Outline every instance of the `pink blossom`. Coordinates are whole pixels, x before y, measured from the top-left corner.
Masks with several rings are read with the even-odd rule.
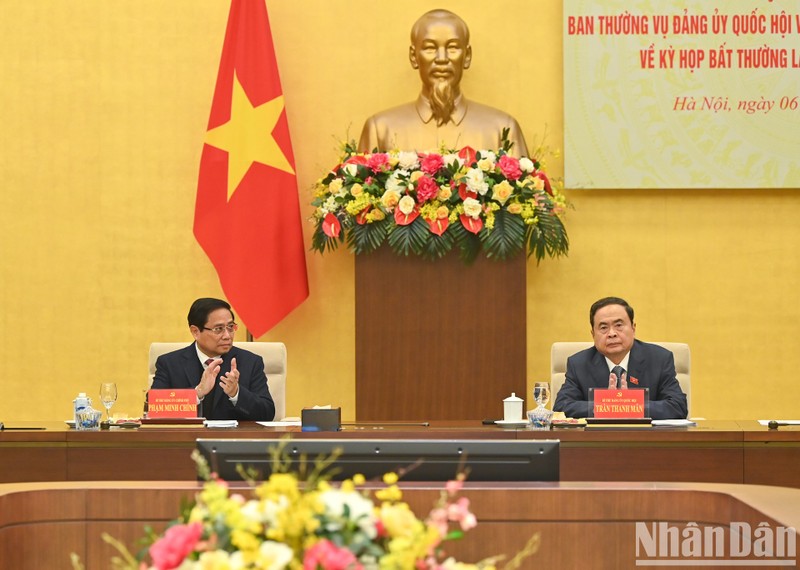
[[[374,172],[380,172],[385,171],[389,168],[388,155],[385,153],[375,153],[370,156],[367,162],[367,166]]]
[[[510,180],[518,180],[522,175],[522,173],[518,159],[509,155],[503,155],[499,160],[497,164],[499,168],[505,177]]]
[[[437,196],[439,191],[439,188],[436,182],[428,176],[423,175],[416,181],[417,203],[421,204]]]
[[[321,568],[323,570],[363,570],[363,566],[358,562],[354,554],[346,548],[340,548],[336,546],[329,540],[323,539],[318,542],[306,551],[303,562],[303,566],[304,570],[317,570]]]
[[[451,480],[446,483],[446,490],[449,495],[454,495],[460,491],[463,487],[463,481],[458,479],[454,480]]]
[[[444,160],[442,156],[436,153],[432,153],[425,155],[421,158],[420,169],[427,174],[434,175],[444,166]]]
[[[468,530],[478,524],[476,518],[469,510],[469,499],[465,497],[461,497],[455,502],[448,505],[448,517],[450,521],[458,522],[463,530]]]
[[[149,549],[149,553],[155,567],[159,570],[170,570],[181,565],[187,555],[193,551],[202,534],[202,523],[193,523],[186,525],[176,525],[168,528],[163,537],[156,541]]]
[[[431,511],[428,520],[428,524],[436,528],[441,537],[445,537],[448,532],[448,513],[446,509],[442,508],[436,508]]]

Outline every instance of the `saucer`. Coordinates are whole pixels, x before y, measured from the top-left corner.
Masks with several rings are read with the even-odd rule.
[[[530,424],[527,420],[496,420],[494,423],[497,425],[504,427],[524,427]]]

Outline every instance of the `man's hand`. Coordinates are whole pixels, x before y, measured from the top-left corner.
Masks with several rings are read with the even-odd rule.
[[[236,359],[232,357],[231,364],[231,370],[222,377],[220,379],[220,385],[225,393],[230,398],[235,398],[238,394],[239,388],[238,383],[240,374],[237,369]]]
[[[217,375],[219,374],[220,368],[223,361],[221,358],[215,358],[213,362],[207,367],[202,376],[200,382],[196,388],[198,398],[203,398],[213,390]]]
[[[627,372],[622,372],[619,379],[619,386],[617,386],[617,377],[615,373],[611,372],[609,378],[609,389],[627,389]]]

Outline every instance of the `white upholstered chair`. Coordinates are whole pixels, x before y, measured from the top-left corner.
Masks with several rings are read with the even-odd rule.
[[[593,342],[557,342],[552,344],[551,353],[551,397],[553,402],[565,380],[567,357],[592,346]],[[691,417],[691,400],[690,365],[691,361],[689,345],[684,343],[664,342],[653,342],[673,352],[676,370],[676,376],[682,390],[686,395],[689,413],[688,417]]]
[[[287,365],[287,351],[284,343],[276,342],[235,342],[237,347],[260,355],[264,361],[269,390],[275,405],[275,421],[285,418],[285,389]],[[152,383],[155,372],[156,359],[161,355],[188,346],[188,342],[152,343],[149,352],[149,373],[148,388]]]

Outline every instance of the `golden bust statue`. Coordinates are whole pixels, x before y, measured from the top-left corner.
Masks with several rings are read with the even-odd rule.
[[[439,9],[426,12],[412,26],[409,59],[413,68],[419,70],[423,88],[416,100],[378,113],[366,120],[360,137],[359,150],[363,152],[392,150],[434,150],[443,145],[448,148],[472,147],[476,149],[497,149],[501,147],[501,132],[508,128],[508,140],[514,144],[510,152],[517,156],[527,156],[527,147],[519,125],[513,117],[497,109],[468,100],[461,93],[460,84],[464,70],[470,67],[472,56],[468,27],[460,17],[450,11]]]

